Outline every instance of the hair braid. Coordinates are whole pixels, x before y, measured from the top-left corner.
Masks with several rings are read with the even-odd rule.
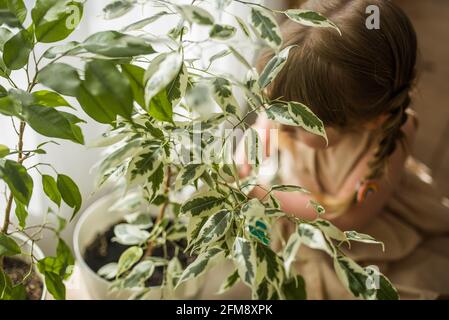
[[[383,124],[381,128],[382,132],[379,143],[379,146],[374,156],[374,159],[368,164],[371,170],[367,178],[369,180],[379,178],[384,174],[389,155],[390,157],[396,149],[397,145],[397,142],[403,140],[403,133],[401,129],[403,125],[408,119],[407,110],[411,103],[410,90],[410,85],[405,85],[395,94],[393,96],[390,101],[391,110],[389,116]]]

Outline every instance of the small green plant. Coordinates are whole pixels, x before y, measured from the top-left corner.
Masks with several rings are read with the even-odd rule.
[[[41,56],[37,57],[38,48],[65,39],[75,29],[82,15],[83,4],[76,1],[37,1],[31,12],[31,21],[25,26],[29,14],[23,0],[1,0],[0,5],[0,77],[4,79],[5,86],[0,85],[0,115],[11,119],[17,138],[16,146],[0,144],[0,178],[5,184],[5,210],[0,231],[0,299],[27,299],[25,283],[36,267],[45,278],[45,283],[48,290],[56,299],[65,299],[65,287],[63,281],[70,276],[74,262],[70,249],[59,235],[68,221],[54,211],[64,203],[74,209],[72,219],[80,209],[82,202],[80,193],[76,184],[70,177],[56,171],[50,163],[32,163],[35,157],[46,153],[45,149],[48,144],[57,142],[49,141],[31,148],[25,148],[24,134],[26,130],[33,130],[46,137],[68,140],[80,144],[85,143],[79,123],[85,122],[70,112],[60,110],[74,108],[66,99],[53,90],[37,90],[37,84],[42,71],[42,64],[46,61],[49,68],[60,58],[55,56],[50,49]],[[31,198],[36,186],[42,187],[45,194],[54,204],[54,208],[49,208],[42,224],[32,225],[27,224],[28,211]],[[44,230],[52,231],[58,239],[57,254],[38,260],[34,254],[33,248]],[[5,259],[21,256],[27,256],[30,263],[30,270],[19,283],[13,283],[4,268]],[[23,234],[31,245],[31,252],[23,252],[24,244],[17,240],[16,234]],[[36,171],[41,178],[38,182],[30,176],[30,171]],[[19,77],[26,77],[27,83],[23,86],[16,84]],[[52,74],[53,81],[61,81],[62,74]],[[16,215],[18,224],[13,223],[12,215]],[[0,130],[2,138],[6,130],[3,126]]]

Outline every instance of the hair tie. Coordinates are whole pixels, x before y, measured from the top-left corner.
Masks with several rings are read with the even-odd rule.
[[[355,196],[356,203],[361,203],[365,201],[370,195],[375,193],[379,191],[379,187],[378,183],[373,180],[368,180],[364,181],[360,181],[357,187],[356,198]]]

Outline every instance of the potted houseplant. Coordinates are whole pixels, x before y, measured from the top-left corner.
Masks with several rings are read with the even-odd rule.
[[[81,196],[77,186],[71,178],[54,170],[51,164],[33,161],[38,155],[45,154],[46,146],[53,140],[30,148],[25,141],[25,130],[33,130],[46,137],[69,140],[81,144],[85,141],[79,124],[83,121],[71,113],[59,109],[73,107],[60,95],[53,90],[37,90],[38,79],[44,60],[48,60],[51,65],[54,61],[49,50],[43,56],[37,56],[38,47],[65,39],[76,27],[82,14],[83,5],[75,1],[37,1],[30,13],[22,0],[0,1],[0,76],[2,80],[0,87],[0,116],[13,122],[11,128],[17,135],[16,143],[8,145],[0,144],[0,181],[6,190],[2,199],[3,217],[0,229],[0,299],[28,299],[32,300],[45,299],[47,291],[56,299],[65,299],[64,280],[70,276],[74,260],[69,248],[60,235],[67,221],[55,209],[59,208],[63,202],[74,209],[72,219],[81,207]],[[55,204],[44,216],[42,223],[32,224],[27,221],[30,202],[34,189],[42,185],[45,195]],[[49,231],[54,233],[58,242],[56,256],[44,256],[37,243],[42,236],[42,231]],[[26,84],[19,86],[20,77],[27,79]],[[29,174],[34,171],[39,178],[35,179]],[[2,138],[7,129],[1,127]],[[65,10],[67,5],[72,11]],[[55,79],[61,75],[54,74]]]
[[[281,49],[282,39],[274,14],[282,14],[298,23],[316,27],[334,28],[338,32],[338,27],[319,13],[299,10],[273,11],[258,3],[243,1],[193,1],[190,5],[174,1],[151,0],[138,3],[159,8],[154,15],[131,24],[120,31],[108,31],[95,34],[65,54],[94,54],[86,65],[84,79],[66,65],[53,66],[47,71],[63,69],[70,75],[70,89],[77,97],[86,113],[98,122],[111,124],[111,128],[96,145],[110,147],[109,152],[97,168],[98,186],[112,181],[119,190],[118,203],[108,198],[87,212],[89,217],[81,220],[76,237],[77,256],[86,267],[100,256],[103,248],[103,265],[92,263],[88,282],[97,281],[99,290],[93,295],[102,296],[105,284],[120,297],[144,298],[166,297],[162,292],[170,292],[173,298],[181,286],[204,277],[211,266],[230,262],[232,269],[220,288],[223,293],[239,282],[247,286],[253,299],[302,299],[306,297],[304,280],[290,267],[301,244],[325,251],[334,259],[336,271],[342,282],[355,296],[367,299],[379,299],[384,296],[397,297],[397,292],[383,275],[375,274],[382,279],[377,289],[364,284],[371,278],[370,271],[344,256],[338,246],[350,241],[377,242],[372,237],[354,232],[343,232],[319,216],[325,211],[318,203],[310,203],[317,210],[317,220],[305,221],[283,214],[273,191],[308,192],[299,186],[275,185],[267,192],[266,201],[251,199],[248,194],[257,183],[257,170],[263,161],[260,150],[261,140],[257,131],[247,127],[245,120],[252,114],[266,114],[272,121],[299,127],[327,139],[322,122],[303,103],[288,101],[270,101],[264,91],[286,62],[290,48]],[[250,160],[256,169],[254,175],[244,179],[239,179],[238,166],[232,156],[235,129],[246,129],[245,140],[248,146]],[[262,44],[277,52],[260,75],[238,51],[243,43],[257,50]],[[279,218],[290,219],[296,226],[296,230],[279,252],[270,248],[270,230]],[[233,56],[248,70],[248,76],[243,80],[229,73],[211,70],[211,65],[228,55]],[[137,5],[137,1],[111,1],[104,9],[107,18],[121,17]],[[222,14],[231,3],[247,8],[250,13],[249,22],[232,14],[235,24],[223,23]],[[177,17],[176,23],[159,36],[145,31],[145,27],[168,15]],[[113,205],[110,213],[122,212],[92,233],[92,221],[101,221],[90,217],[106,211],[107,204]],[[246,95],[249,111],[244,112],[234,95],[237,90]],[[205,57],[194,56],[192,52],[205,52],[208,46],[219,50]],[[209,35],[202,40],[193,40],[190,35],[199,29]],[[42,77],[43,84],[58,89],[48,78]],[[246,40],[236,42],[233,37],[240,31]],[[83,234],[88,234],[92,240],[90,244],[82,243]],[[108,280],[100,290],[100,276]],[[225,124],[232,130],[223,134]],[[93,96],[96,103],[88,103]]]

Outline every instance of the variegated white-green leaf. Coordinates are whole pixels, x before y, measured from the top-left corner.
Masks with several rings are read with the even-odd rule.
[[[189,245],[190,245],[195,242],[196,239],[201,229],[208,219],[208,217],[194,216],[193,216],[189,218],[189,219],[187,227],[187,240]]]
[[[234,16],[234,17],[243,33],[246,37],[251,38],[251,34],[250,30],[244,20],[237,16]]]
[[[166,239],[170,241],[178,241],[186,238],[187,229],[186,225],[182,224],[175,224],[167,230],[167,232]]]
[[[329,255],[333,256],[335,251],[330,242],[326,240],[321,230],[309,224],[301,223],[298,227],[297,231],[301,239],[301,243],[313,249],[317,249],[322,250],[328,253]]]
[[[118,264],[114,262],[115,263],[110,263],[105,265],[98,270],[97,273],[100,276],[108,280],[111,280],[115,278],[117,274],[118,270]]]
[[[142,209],[142,205],[144,205],[144,199],[140,190],[133,190],[132,192],[128,192],[125,196],[119,199],[115,202],[112,205],[112,206],[107,210],[111,212],[115,211],[130,212],[135,212]]]
[[[294,261],[295,261],[297,253],[301,244],[301,239],[298,233],[294,232],[295,233],[292,233],[287,242],[284,248],[283,253],[284,267],[286,271],[287,274],[291,273],[290,272],[291,266]]]
[[[341,36],[341,32],[337,25],[331,21],[321,14],[317,12],[309,10],[299,9],[291,9],[284,12],[289,19],[306,26],[332,28],[338,31]]]
[[[322,216],[326,211],[324,207],[316,201],[311,200],[310,199],[309,204],[315,211],[318,215],[318,216]]]
[[[169,13],[165,11],[162,11],[150,17],[140,20],[129,25],[123,29],[122,28],[122,32],[126,32],[133,31],[141,29],[150,24],[156,21],[163,16],[169,14]]]
[[[146,241],[150,235],[148,231],[142,230],[137,226],[130,224],[119,224],[114,227],[114,236],[113,240],[121,244],[126,245],[135,245],[140,244]]]
[[[276,103],[272,105],[267,109],[266,110],[266,114],[269,119],[281,124],[291,126],[298,126],[297,122],[296,122],[292,116],[289,111],[288,105],[283,104],[279,103]]]
[[[368,274],[365,269],[360,266],[351,259],[347,257],[341,256],[334,256],[334,268],[338,277],[344,286],[356,297],[360,297],[366,299],[375,299],[376,295],[376,290],[372,286],[371,280]]]
[[[129,164],[128,169],[126,175],[126,179],[128,188],[133,188],[131,187],[145,185],[149,179],[155,172],[159,167],[164,157],[164,152],[161,146],[156,145],[152,145],[147,147],[133,158]]]
[[[306,106],[298,102],[291,102],[288,104],[290,113],[297,125],[301,127],[305,130],[311,133],[321,136],[328,142],[326,133],[323,122]]]
[[[88,147],[93,148],[109,147],[123,140],[123,139],[127,137],[128,136],[124,133],[117,132],[113,131],[108,131],[104,133],[100,137],[90,142],[89,141]]]
[[[345,231],[344,233],[349,241],[353,241],[365,243],[376,244],[380,244],[382,247],[383,251],[385,251],[385,247],[383,242],[377,240],[371,236],[366,234],[355,232],[357,231]]]
[[[145,102],[148,108],[150,101],[159,93],[167,87],[178,75],[181,69],[182,65],[182,55],[174,51],[168,54],[166,53],[162,54],[155,58],[150,64],[145,74],[146,85],[145,86]]]
[[[241,280],[250,287],[254,287],[256,280],[257,265],[255,248],[253,246],[250,241],[240,237],[236,237],[233,245],[232,256],[235,265],[238,270],[239,275]]]
[[[273,285],[279,289],[284,279],[284,269],[282,261],[278,255],[269,247],[260,243],[256,243],[256,257],[258,273],[262,270],[263,277],[269,281]]]
[[[214,22],[214,18],[209,12],[204,9],[197,6],[189,5],[182,5],[176,7],[178,11],[182,14],[187,21],[201,25],[212,25]]]
[[[369,266],[364,269],[370,277],[371,287],[376,290],[376,300],[399,300],[399,295],[397,291],[389,280],[380,272],[378,267],[374,266]]]
[[[288,59],[290,50],[295,46],[288,46],[282,50],[279,54],[277,54],[269,61],[260,75],[259,82],[259,86],[263,89],[267,87],[276,77],[284,67]]]
[[[251,64],[248,61],[238,50],[231,46],[228,46],[229,49],[237,60],[246,67],[246,68],[251,70],[253,68]]]
[[[258,217],[262,218],[265,217],[265,208],[264,206],[258,199],[254,198],[249,201],[242,206],[241,210],[241,214],[248,218],[253,217]]]
[[[264,146],[257,130],[253,128],[249,128],[245,134],[245,146],[247,153],[247,160],[248,164],[252,165],[257,170],[260,166],[263,160]]]
[[[150,278],[153,274],[155,270],[155,266],[153,262],[149,260],[141,262],[134,266],[129,274],[125,278],[123,282],[123,288],[129,288],[142,287],[145,285],[145,281]]]
[[[106,20],[110,19],[114,19],[122,16],[129,12],[129,11],[133,9],[135,1],[131,0],[114,0],[109,2],[103,9],[104,17]]]
[[[328,220],[318,219],[313,221],[313,225],[319,229],[327,236],[338,241],[348,241],[348,240],[344,232],[339,229],[330,222]]]
[[[227,56],[232,53],[231,52],[230,50],[222,50],[212,55],[209,59],[209,65],[210,65],[217,60],[218,60]]]
[[[225,199],[222,194],[215,191],[210,191],[197,194],[190,199],[185,202],[180,209],[182,214],[188,214],[192,216],[206,216],[218,211],[224,205]]]
[[[171,102],[174,108],[182,99],[186,94],[187,89],[188,85],[188,71],[186,65],[183,63],[176,77],[166,88],[168,100]]]
[[[251,8],[251,24],[254,28],[258,36],[268,45],[272,48],[277,50],[281,47],[282,43],[282,38],[281,34],[280,29],[276,21],[271,12],[263,9],[257,8]]]
[[[310,192],[302,187],[294,185],[274,185],[271,187],[271,191],[291,192],[298,192],[306,194],[310,194]]]
[[[127,271],[135,264],[139,261],[143,254],[143,249],[139,247],[135,246],[133,246],[124,251],[120,257],[118,263],[118,269],[117,276],[121,275]]]
[[[209,35],[211,38],[221,40],[226,40],[232,38],[236,33],[237,29],[231,25],[215,24],[211,29]]]
[[[157,168],[149,177],[147,181],[147,183],[144,189],[146,195],[149,203],[152,203],[154,200],[159,194],[162,188],[164,180],[164,175],[165,173],[164,168],[164,164],[161,162]]]
[[[171,259],[168,264],[167,267],[166,275],[167,279],[167,283],[170,288],[173,289],[175,288],[179,280],[179,279],[183,272],[183,269],[181,264],[178,258],[174,257],[176,258]]]
[[[218,292],[217,293],[218,295],[222,294],[226,292],[230,289],[237,283],[240,278],[239,275],[238,270],[236,270],[230,274],[221,285]]]
[[[219,248],[212,248],[207,251],[201,254],[197,257],[193,263],[192,263],[185,269],[180,278],[177,285],[178,287],[182,283],[191,279],[198,277],[204,273],[208,268],[212,267],[215,262],[219,259],[224,257],[224,253],[223,249]]]
[[[209,218],[205,223],[199,232],[195,246],[205,246],[210,245],[223,237],[229,229],[232,224],[233,218],[233,213],[227,209],[223,209],[211,216]]]
[[[140,229],[146,229],[150,228],[153,224],[153,218],[150,214],[138,212],[128,214],[124,217],[127,223],[135,226],[139,228]]]
[[[235,115],[238,117],[240,116],[240,108],[238,103],[233,94],[232,89],[232,85],[230,81],[224,78],[218,77],[212,80],[212,86],[214,99],[224,112],[228,114]]]
[[[206,166],[205,165],[197,164],[188,164],[182,168],[179,173],[176,179],[175,185],[175,189],[178,190],[187,185],[191,184],[197,180],[204,172],[206,168]]]
[[[113,170],[119,166],[123,164],[142,149],[141,145],[142,141],[137,139],[129,142],[123,145],[116,149],[107,156],[98,166],[98,170],[96,182],[96,187],[100,186],[102,181],[104,180],[103,177],[108,175]]]

